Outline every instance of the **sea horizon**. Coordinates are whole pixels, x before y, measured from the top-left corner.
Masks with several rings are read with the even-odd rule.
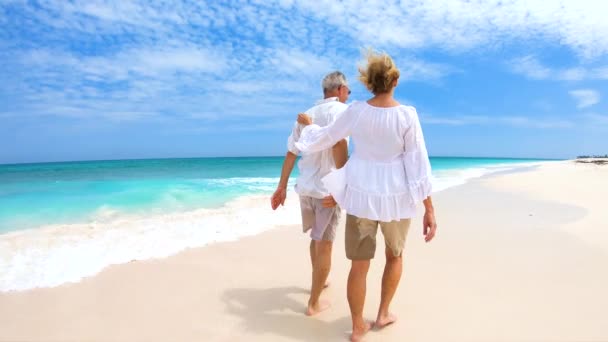
[[[282,158],[286,155],[262,155],[240,156],[204,156],[182,157],[153,157],[131,158],[103,159],[81,159],[67,160],[45,161],[6,162],[0,162],[0,166],[24,165],[45,164],[93,162],[133,161],[160,160],[185,159],[207,159],[230,158],[236,159],[241,158]],[[522,160],[540,160],[555,161],[576,159],[577,157],[558,158],[542,157],[534,157],[490,156],[458,156],[436,155],[429,155],[430,158],[451,158],[474,159],[489,159]]]

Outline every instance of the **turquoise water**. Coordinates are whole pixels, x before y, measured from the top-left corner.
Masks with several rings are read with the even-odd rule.
[[[92,220],[98,220],[125,213],[158,213],[190,210],[200,208],[216,208],[242,195],[270,194],[276,186],[281,169],[283,157],[243,157],[239,158],[209,158],[73,162],[33,164],[0,165],[0,233],[15,230],[50,224],[86,222]],[[437,174],[460,178],[458,171],[491,167],[497,165],[535,162],[539,160],[521,159],[431,157],[432,167]],[[297,167],[292,174],[292,181],[297,175]]]
[[[104,161],[9,165],[0,165],[0,233],[14,233],[0,235],[0,292],[53,286],[79,281],[84,277],[95,275],[109,265],[125,263],[132,261],[167,257],[183,250],[257,234],[279,226],[296,225],[300,222],[300,211],[297,199],[291,192],[284,206],[274,211],[270,208],[268,197],[276,188],[283,160],[282,156],[261,158],[216,158]],[[493,172],[533,164],[539,160],[464,158],[430,158],[434,171],[433,188],[439,190],[464,183],[469,179]],[[292,184],[298,174],[294,171]]]

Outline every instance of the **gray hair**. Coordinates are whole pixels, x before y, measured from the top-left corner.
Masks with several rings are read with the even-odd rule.
[[[324,78],[322,82],[323,93],[334,90],[341,86],[348,86],[345,75],[339,71],[334,71],[334,72],[327,74]]]

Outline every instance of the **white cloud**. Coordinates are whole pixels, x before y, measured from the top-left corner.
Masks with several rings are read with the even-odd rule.
[[[273,1],[232,4],[221,2],[178,1],[170,3],[162,1],[108,1],[93,3],[86,1],[65,2],[58,0],[42,2],[42,13],[37,12],[40,18],[53,25],[91,32],[125,30],[157,30],[156,34],[174,30],[175,25],[193,24],[205,27],[230,28],[246,34],[262,34],[268,42],[284,41],[286,46],[305,46],[315,48],[327,41],[337,42],[335,32],[350,36],[359,45],[390,46],[405,48],[437,48],[456,52],[474,49],[499,47],[510,41],[537,41],[541,39],[551,44],[567,46],[587,59],[608,54],[608,24],[603,15],[608,12],[608,3],[602,1],[584,0],[547,1],[543,0],[489,0],[481,1],[459,0],[432,0],[368,1],[363,8],[359,0],[349,0],[338,2],[327,0]]]
[[[553,72],[556,76],[557,79],[569,81],[579,81],[588,78],[593,77],[585,68],[579,67],[575,67],[573,68],[565,69]]]
[[[600,95],[597,91],[590,89],[579,89],[568,92],[577,102],[577,108],[586,108],[594,105],[600,102]]]
[[[460,70],[447,65],[420,59],[416,49],[438,48],[451,52],[489,49],[511,41],[543,38],[558,44],[564,44],[583,56],[592,57],[606,52],[608,31],[601,15],[602,3],[588,3],[586,8],[565,0],[558,6],[550,2],[532,1],[497,1],[423,0],[367,2],[363,10],[359,1],[299,0],[256,1],[239,3],[188,0],[168,2],[135,0],[74,1],[48,0],[37,4],[15,2],[6,6],[20,6],[23,18],[14,17],[8,22],[23,24],[28,44],[17,44],[23,53],[7,56],[17,67],[12,75],[18,80],[8,92],[19,94],[23,113],[78,116],[137,117],[172,115],[209,120],[230,113],[235,116],[276,117],[285,113],[286,108],[306,108],[318,96],[320,79],[326,72],[336,69],[344,71],[353,84],[360,47],[369,45],[390,50],[401,69],[404,80],[435,81]],[[608,68],[590,68],[553,69],[545,66],[529,55],[520,60],[518,72],[537,79],[608,79]],[[446,123],[474,122],[481,119],[468,117],[458,119],[436,118]]]
[[[534,118],[519,116],[508,116],[506,117],[500,117],[496,120],[498,123],[516,127],[535,128],[547,129],[554,128],[565,128],[572,127],[573,123],[567,120],[556,118]]]
[[[460,72],[454,68],[444,64],[434,63],[425,61],[412,57],[404,57],[402,58],[395,58],[397,64],[400,68],[401,76],[405,81],[414,80],[418,80],[431,81],[440,79],[449,74]]]
[[[337,66],[327,57],[322,57],[296,48],[288,50],[277,50],[272,58],[270,58],[270,62],[274,68],[290,75],[298,75],[321,74],[337,68]]]
[[[486,124],[490,122],[490,118],[486,116],[474,116],[476,115],[449,117],[441,117],[430,115],[423,115],[420,121],[424,124],[443,125],[459,126],[466,125],[475,125]]]
[[[196,72],[218,74],[225,70],[227,62],[227,57],[215,50],[207,48],[184,46],[180,47],[159,47],[155,49],[151,47],[137,48],[133,47],[126,51],[122,51],[116,54],[107,56],[80,56],[65,52],[46,49],[28,51],[19,58],[30,67],[42,68],[48,70],[57,67],[62,68],[76,68],[86,77],[93,77],[98,76],[117,80],[129,78],[134,73],[144,75],[156,75],[168,72]]]
[[[552,75],[552,71],[548,68],[542,65],[535,57],[531,56],[527,56],[518,58],[511,61],[511,68],[515,73],[522,74],[532,79],[547,79]]]
[[[501,45],[507,40],[525,40],[541,38],[554,43],[567,46],[587,59],[608,53],[608,23],[605,19],[605,13],[608,13],[608,3],[603,1],[583,0],[565,0],[557,1],[535,0],[493,0],[479,1],[457,0],[437,0],[369,1],[362,7],[360,1],[353,0],[337,3],[333,1],[306,0],[297,2],[296,6],[308,11],[313,15],[323,18],[337,27],[349,31],[364,43],[391,45],[408,48],[420,48],[433,47],[455,51],[461,51],[481,47]]]
[[[584,115],[585,118],[595,125],[604,125],[608,128],[608,115],[604,115],[593,113],[588,113]]]
[[[574,124],[570,121],[554,117],[538,118],[533,118],[521,116],[497,116],[493,117],[480,115],[466,115],[462,116],[446,117],[427,115],[423,115],[420,121],[424,124],[456,126],[475,125],[483,125],[488,126],[492,125],[516,127],[527,128],[550,129],[555,128],[565,128],[572,127]]]
[[[601,79],[608,80],[608,66],[605,67],[597,68],[594,70],[594,74],[596,75],[597,79]]]
[[[148,70],[158,70],[162,71],[169,70],[192,72],[204,72],[219,73],[223,71],[226,66],[225,57],[213,52],[213,51],[197,48],[186,48],[184,49],[176,49],[145,51],[139,51],[133,54],[135,56],[127,56],[127,59],[133,59],[132,65],[133,69],[144,73]]]
[[[542,64],[535,56],[530,55],[513,59],[508,64],[509,68],[516,74],[520,74],[530,79],[537,80],[555,80],[570,81],[593,80],[608,80],[608,67],[594,67],[592,68],[579,66],[570,68],[552,68]]]

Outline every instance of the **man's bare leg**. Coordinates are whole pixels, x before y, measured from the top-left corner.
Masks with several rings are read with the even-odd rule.
[[[311,270],[314,270],[315,258],[316,258],[315,245],[315,241],[311,239],[309,250],[310,252],[311,266]],[[324,289],[330,286],[330,283],[327,279],[323,287]]]
[[[396,321],[397,317],[389,312],[389,306],[393,298],[399,284],[402,273],[402,256],[395,257],[389,247],[386,245],[386,262],[382,280],[381,300],[377,318],[375,324],[375,328],[382,328]]]
[[[347,296],[351,313],[353,331],[351,337],[351,341],[355,342],[361,340],[371,327],[371,324],[365,321],[363,317],[363,311],[366,293],[366,279],[370,264],[370,260],[352,260],[351,269],[349,274],[347,286]]]
[[[331,255],[333,242],[322,240],[320,241],[314,241],[315,246],[314,249],[315,253],[312,279],[311,292],[306,313],[308,315],[314,315],[329,308],[329,302],[320,300],[320,296],[321,292],[326,285],[326,281],[331,267]]]
[[[309,246],[311,265],[311,269],[314,270],[315,260],[316,256],[315,247],[315,241],[311,239],[310,244],[310,248]]]

